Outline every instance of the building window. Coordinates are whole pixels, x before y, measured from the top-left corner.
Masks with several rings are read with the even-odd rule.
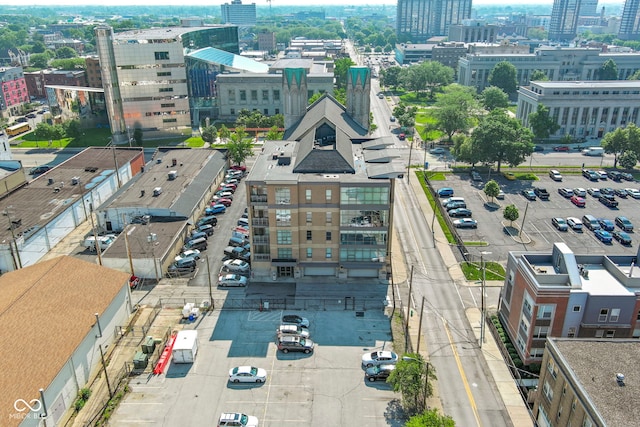
[[[620,313],[620,309],[612,309],[611,312],[609,319],[609,322],[618,322],[619,317]]]
[[[326,248],[325,258],[327,259],[331,259],[332,257],[332,248]]]
[[[236,100],[236,94],[235,90],[228,90],[228,94],[229,102],[235,102]]]
[[[595,337],[598,338],[602,338],[604,335],[604,330],[596,330],[595,333]]]
[[[539,307],[538,305],[537,319],[550,319],[552,318],[553,310],[553,306],[551,305],[540,305]]]
[[[311,189],[306,189],[305,192],[305,198],[307,202],[310,202],[312,198],[312,194]]]
[[[280,114],[280,112],[279,108],[275,108],[275,113],[276,115]]]
[[[546,338],[548,334],[549,330],[549,327],[543,326],[545,327],[538,326],[534,328],[534,338]]]
[[[615,335],[615,331],[613,330],[607,330],[606,333],[606,338],[614,338]]]
[[[542,357],[544,352],[544,348],[532,348],[530,352],[530,356],[536,358],[540,358]]]
[[[273,90],[273,100],[275,101],[279,101],[280,99],[280,91],[278,90]],[[278,114],[277,112],[276,114]]]
[[[173,92],[174,88],[172,87],[167,87],[165,88],[161,88],[160,87],[159,92],[163,93],[164,92]]]
[[[342,187],[340,190],[340,203],[345,205],[378,204],[385,205],[389,203],[389,187]]]
[[[306,234],[307,241],[311,241],[312,239],[312,231],[307,229]]]
[[[327,224],[331,224],[332,222],[332,212],[326,212],[326,222]]]
[[[306,255],[308,259],[312,258],[312,254],[313,252],[312,248],[307,248],[306,251]]]
[[[240,90],[240,101],[246,101],[246,90]]]
[[[290,248],[278,248],[278,258],[283,259],[291,259],[292,257],[292,249]]]
[[[171,76],[171,72],[157,72],[157,76],[159,77],[166,76]]]
[[[275,191],[275,198],[276,204],[290,204],[290,189],[288,188],[276,188]]]
[[[291,211],[288,209],[284,210],[278,209],[276,211],[276,225],[289,225],[291,221]]]
[[[607,321],[608,313],[609,315],[609,310],[606,308],[600,310],[600,315],[599,313],[598,321],[599,323],[603,323]]]
[[[163,103],[165,104],[161,104],[161,108],[170,108],[175,107],[175,103]]]
[[[169,52],[167,51],[165,52],[154,52],[155,58],[155,60],[169,60]]]
[[[573,306],[573,312],[580,312],[581,310],[581,306],[577,305],[575,306]]]
[[[235,115],[235,109],[233,108],[230,109],[230,114],[233,115]]]
[[[553,378],[556,378],[557,376],[557,369],[553,360],[549,359],[547,365],[547,369]]]
[[[547,381],[545,381],[543,388],[543,392],[548,401],[551,402],[553,399],[553,391],[551,387]]]
[[[306,212],[306,222],[308,223],[312,223],[312,212]]]
[[[291,244],[292,242],[292,234],[290,230],[277,230],[277,243],[280,244]]]
[[[251,101],[257,101],[258,99],[258,95],[257,90],[251,90]]]
[[[523,303],[523,313],[527,315],[527,317],[530,317],[532,313],[532,306],[530,301],[528,297],[525,297]]]
[[[332,237],[332,233],[331,231],[327,231],[326,234],[326,241],[331,241]]]
[[[268,90],[262,90],[262,100],[264,101],[268,101],[269,97],[268,96]]]
[[[329,202],[331,201],[332,197],[332,191],[331,189],[327,189],[325,192],[326,197],[326,201]]]
[[[266,109],[263,109],[263,113],[265,116],[269,115],[268,108],[264,108]]]

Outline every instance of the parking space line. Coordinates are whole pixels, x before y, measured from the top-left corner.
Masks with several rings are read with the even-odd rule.
[[[277,358],[277,354],[273,354],[275,355],[272,359],[272,363],[270,373],[271,371],[271,375],[269,375],[269,380],[267,386],[267,394],[265,400],[265,406],[262,418],[265,421],[268,408],[269,402],[270,393],[272,385],[271,378],[274,371],[275,362]],[[276,346],[275,353],[277,353],[278,350]]]
[[[538,233],[545,241],[548,245],[550,243],[548,239],[547,240],[543,233],[539,230],[534,223],[531,223],[530,225],[534,230],[535,228],[536,233]]]
[[[476,301],[471,288],[468,288],[468,290],[473,301],[474,306],[478,307],[477,301]]]

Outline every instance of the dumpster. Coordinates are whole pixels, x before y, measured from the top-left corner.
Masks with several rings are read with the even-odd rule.
[[[155,345],[156,345],[153,337],[149,336],[148,336],[142,344],[142,352],[146,354],[151,354],[153,353],[155,349]]]
[[[148,363],[148,355],[142,352],[143,351],[137,351],[135,355],[133,361],[134,370],[135,369],[144,369],[147,367]]]

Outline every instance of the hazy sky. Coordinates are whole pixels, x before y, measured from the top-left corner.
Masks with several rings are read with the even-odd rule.
[[[150,6],[159,5],[185,5],[185,1],[175,0],[110,0],[107,2],[110,6],[127,5],[146,5]],[[302,6],[318,6],[330,4],[339,4],[344,5],[344,0],[273,0],[272,5],[275,6],[293,5]],[[23,6],[34,5],[39,5],[52,6],[51,0],[0,0],[0,5],[19,5]],[[359,0],[353,3],[355,5],[379,5],[383,4],[390,5],[394,5],[398,2],[394,0]],[[472,4],[496,4],[513,5],[513,0],[472,0]],[[60,0],[55,2],[56,5],[87,5],[87,0]],[[205,7],[218,6],[225,3],[231,3],[231,0],[216,0],[209,1],[205,4],[200,3],[200,6]],[[521,4],[552,4],[554,0],[523,0]],[[259,7],[268,7],[268,2],[265,0],[243,0],[243,3],[255,3]],[[625,0],[600,0],[598,4],[611,3],[622,4]],[[192,5],[197,7],[198,3],[194,1]]]

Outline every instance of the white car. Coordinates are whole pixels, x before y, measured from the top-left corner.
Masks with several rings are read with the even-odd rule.
[[[575,217],[569,217],[568,216],[567,221],[568,226],[574,230],[578,230],[581,231],[583,227],[583,224],[581,220]]]
[[[230,259],[223,262],[223,269],[235,273],[248,273],[250,270],[250,264],[245,261],[238,259]]]
[[[218,427],[258,427],[259,421],[257,417],[248,415],[241,413],[222,413],[219,419],[218,423]]]
[[[441,154],[445,154],[447,150],[441,147],[437,147],[429,150],[429,153],[432,154],[436,154],[440,155]]]
[[[303,328],[303,327],[299,325],[289,324],[281,324],[276,332],[278,337],[287,336],[299,336],[303,338],[310,338],[310,334],[307,328]]]
[[[242,287],[246,286],[247,282],[247,278],[243,276],[236,274],[226,274],[228,275],[223,275],[219,277],[218,282],[218,286],[223,287]]]
[[[580,197],[586,197],[587,193],[587,191],[583,188],[574,188],[573,190],[574,194]]]
[[[397,363],[398,359],[398,355],[396,353],[389,351],[374,351],[376,352],[367,353],[362,356],[362,365],[368,368],[374,366],[385,364],[393,364]]]
[[[184,251],[180,254],[176,256],[174,260],[176,261],[180,261],[182,259],[189,257],[191,257],[197,260],[200,258],[200,251],[196,249],[191,249],[193,250],[186,250]]]
[[[640,192],[638,189],[630,188],[625,188],[625,189],[630,196],[636,199],[640,199]]]
[[[265,369],[248,366],[241,366],[230,369],[229,374],[229,381],[235,383],[243,382],[258,383],[264,383],[266,380],[267,374]]]

